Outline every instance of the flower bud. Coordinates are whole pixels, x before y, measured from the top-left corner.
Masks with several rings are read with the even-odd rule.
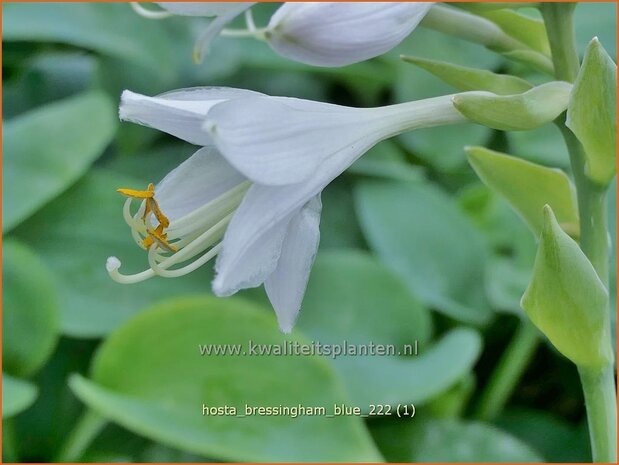
[[[580,367],[599,369],[613,362],[607,311],[608,301],[608,293],[593,267],[576,242],[569,237],[560,227],[550,207],[544,206],[544,224],[534,268],[533,278],[521,301],[521,305],[533,323],[550,341],[558,351]]]
[[[312,65],[330,67],[344,66],[378,56],[392,49],[411,33],[428,11],[432,3],[405,2],[389,3],[322,2],[318,3],[286,3],[278,9],[271,19],[265,36],[273,49],[279,54],[290,59]]]

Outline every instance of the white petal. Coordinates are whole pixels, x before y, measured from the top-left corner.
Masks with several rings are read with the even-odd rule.
[[[246,90],[217,87],[203,87],[201,88],[183,89],[170,92],[153,97],[149,97],[126,90],[122,93],[119,114],[120,119],[132,122],[157,129],[197,145],[208,145],[212,143],[208,134],[201,128],[206,114],[216,104],[227,100],[245,96],[254,96],[262,94]]]
[[[155,189],[156,198],[162,210],[171,221],[182,217],[221,195],[246,180],[243,176],[227,163],[214,147],[206,147],[197,151],[189,158],[165,176]]]
[[[371,109],[361,109],[283,97],[249,97],[225,102],[213,107],[208,115],[205,126],[223,156],[238,170],[256,183],[275,186],[299,183],[309,178],[323,161],[342,149],[353,146],[366,136],[375,132],[378,114]]]
[[[314,259],[318,248],[320,237],[319,227],[321,208],[320,196],[318,195],[311,200],[290,220],[276,269],[265,281],[265,289],[276,313],[280,329],[285,333],[289,333],[293,327],[300,309]]]
[[[237,266],[227,266],[230,257],[235,251],[230,245],[231,240],[228,240],[228,246],[226,250],[226,240],[224,236],[224,245],[217,258],[215,269],[217,274],[212,284],[212,288],[215,295],[222,297],[231,295],[242,289],[251,288],[261,285],[276,268],[281,252],[282,246],[290,219],[294,215],[287,215],[269,229],[268,234],[263,234],[257,237],[252,247],[244,253],[242,261],[236,261]]]
[[[252,286],[257,286],[267,278],[275,269],[281,250],[281,241],[291,218],[311,199],[319,194],[325,186],[352,164],[358,156],[358,148],[364,154],[374,143],[374,139],[366,139],[359,142],[359,147],[345,149],[324,162],[307,182],[295,185],[274,187],[253,184],[247,192],[228,227],[223,240],[223,248],[217,259],[216,267],[217,275],[213,283],[213,291],[218,295],[229,295],[242,288],[251,287],[245,284],[249,281]],[[266,262],[261,263],[255,258],[259,256],[267,257]]]
[[[231,11],[237,11],[241,6],[245,9],[249,8],[254,3],[226,2],[157,2],[157,4],[169,12],[177,15],[192,16],[205,16],[207,17],[223,15]]]
[[[272,17],[269,24],[269,43],[276,52],[285,57],[308,64],[319,66],[342,66],[362,61],[383,54],[396,46],[411,33],[428,11],[433,3],[407,2],[388,3],[378,2],[357,3],[353,2],[321,2],[317,3],[295,2],[286,2]]]

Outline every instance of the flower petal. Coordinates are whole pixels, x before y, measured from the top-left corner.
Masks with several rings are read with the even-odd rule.
[[[211,138],[202,128],[205,116],[213,106],[224,101],[240,97],[262,95],[254,91],[221,87],[198,87],[178,90],[151,97],[139,94],[126,90],[122,93],[119,114],[120,119],[132,122],[157,129],[196,145],[208,145],[213,144]]]
[[[318,248],[320,237],[319,224],[322,205],[319,194],[311,200],[290,220],[276,269],[265,281],[265,289],[276,313],[281,332],[289,333],[293,327],[300,309],[314,259]]]
[[[214,147],[206,147],[199,150],[164,177],[162,181],[155,187],[155,194],[160,207],[165,214],[172,221],[182,217],[228,191],[246,180],[240,173],[230,166]]]
[[[360,154],[368,150],[376,142],[371,138],[366,138],[353,148],[349,147],[339,152],[324,162],[307,182],[288,186],[266,186],[254,184],[249,189],[231,221],[224,236],[222,252],[218,256],[216,266],[217,275],[213,283],[213,291],[218,295],[230,295],[242,288],[258,285],[274,271],[278,261],[284,234],[289,222],[301,208],[322,191],[324,187],[347,168]],[[268,263],[261,263],[255,258],[258,254],[269,258]]]
[[[244,3],[238,2],[157,2],[158,5],[173,14],[187,16],[203,16],[207,17],[223,15],[231,11],[236,11],[241,8],[246,9],[252,6],[255,3],[245,2]]]
[[[372,109],[360,109],[285,97],[250,97],[219,103],[210,110],[204,127],[209,133],[222,154],[233,166],[250,179],[259,184],[278,186],[299,183],[309,178],[323,161],[344,148],[353,146],[367,135],[375,131],[378,114]]]
[[[353,2],[287,2],[277,10],[270,20],[268,42],[275,51],[285,57],[314,66],[342,66],[362,61],[383,54],[396,46],[411,33],[428,11],[433,3],[409,2],[396,2],[392,3],[374,2],[361,3]]]

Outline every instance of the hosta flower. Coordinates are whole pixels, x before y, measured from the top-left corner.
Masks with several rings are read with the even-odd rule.
[[[264,285],[283,331],[290,331],[298,313],[319,241],[320,195],[322,190],[366,151],[381,140],[412,129],[464,121],[447,96],[385,107],[360,109],[291,98],[273,97],[239,89],[203,88],[177,91],[154,97],[124,92],[120,109],[121,118],[164,131],[194,144],[206,146],[169,174],[156,186],[152,185],[143,191],[126,189],[120,191],[129,197],[124,209],[125,217],[138,244],[148,250],[149,269],[135,275],[126,276],[119,273],[120,261],[113,257],[108,260],[108,273],[119,282],[132,283],[155,276],[176,277],[190,272],[217,255],[216,276],[212,285],[215,295],[229,296],[241,289]],[[131,201],[141,199],[141,206],[131,213]]]
[[[357,3],[353,2],[335,2],[301,3],[291,2],[280,7],[270,20],[266,33],[266,38],[270,46],[279,54],[290,59],[312,65],[333,67],[347,65],[378,56],[392,49],[411,33],[428,11],[433,3],[405,2],[386,3],[380,2]]]
[[[194,55],[198,61],[212,39],[221,32],[233,37],[253,37],[265,41],[279,54],[287,58],[310,65],[330,67],[344,66],[378,56],[392,49],[411,33],[430,9],[433,3],[414,2],[287,2],[278,9],[264,28],[256,28],[249,11],[247,17],[247,30],[223,30],[226,24],[243,11],[249,9],[254,3],[184,2],[164,2],[157,4],[170,13],[179,15],[217,17],[198,39],[194,48]],[[141,14],[152,17],[160,17],[160,13],[136,7]]]

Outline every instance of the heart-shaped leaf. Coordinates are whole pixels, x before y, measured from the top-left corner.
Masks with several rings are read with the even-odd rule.
[[[30,406],[35,401],[37,394],[37,388],[32,384],[26,381],[15,378],[5,373],[2,373],[2,418],[6,419],[16,415]]]
[[[348,403],[339,379],[325,359],[315,356],[252,355],[252,343],[267,349],[308,342],[296,336],[284,336],[279,331],[273,315],[265,309],[236,298],[221,300],[209,296],[172,300],[141,313],[109,337],[99,351],[92,366],[90,381],[76,374],[69,382],[79,398],[99,413],[133,431],[168,445],[221,460],[240,461],[330,461],[367,462],[381,459],[359,417],[349,416],[333,417],[285,414],[267,413],[244,416],[246,407],[278,409],[282,406],[294,408],[324,407],[331,414],[334,404]],[[200,346],[216,350],[240,350],[240,355],[201,355]],[[221,414],[202,415],[204,406],[222,409]],[[223,414],[235,407],[239,416]]]
[[[22,115],[3,124],[3,168],[4,172],[3,195],[3,231],[6,232],[33,214],[41,207],[65,190],[80,177],[81,177],[112,139],[116,126],[115,110],[111,102],[104,94],[94,92],[84,94],[42,107]]]
[[[452,317],[465,322],[481,324],[489,320],[491,313],[485,303],[483,284],[486,255],[486,246],[482,235],[449,197],[435,187],[421,183],[409,184],[393,182],[362,182],[355,191],[357,212],[365,235],[371,246],[388,266],[399,274],[413,292],[427,304]]]
[[[30,248],[14,240],[6,240],[3,246],[3,313],[2,317],[3,351],[3,370],[16,376],[30,376],[42,366],[51,354],[57,342],[59,327],[59,313],[57,293],[54,287],[53,275]]]

